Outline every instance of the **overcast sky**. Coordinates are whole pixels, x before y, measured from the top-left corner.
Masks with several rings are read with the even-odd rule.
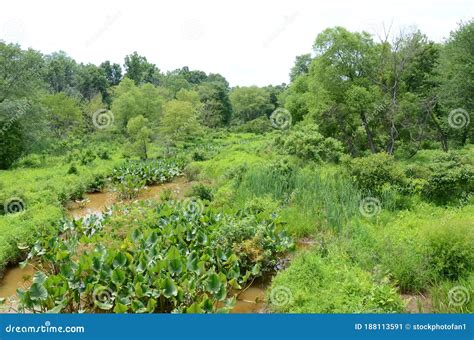
[[[63,50],[79,62],[98,64],[106,59],[122,64],[125,55],[136,51],[158,66],[163,71],[172,70],[186,65],[191,69],[198,69],[208,72],[220,73],[227,78],[231,85],[264,85],[288,82],[288,74],[296,55],[310,52],[315,36],[325,28],[340,25],[352,30],[365,30],[373,34],[382,31],[383,24],[388,27],[392,24],[392,31],[414,26],[422,30],[432,40],[443,41],[461,20],[468,20],[474,16],[474,0],[460,0],[347,1],[333,0],[318,1],[304,0],[186,0],[161,1],[145,0],[87,0],[51,1],[2,0],[0,14],[0,40],[19,43],[23,47],[31,47],[46,53]]]

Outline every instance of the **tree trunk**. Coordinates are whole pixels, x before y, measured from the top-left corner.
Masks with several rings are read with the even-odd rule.
[[[362,120],[365,131],[366,131],[368,143],[373,154],[377,153],[377,149],[373,140],[373,135],[368,123],[366,115],[362,112],[360,114],[361,121]]]

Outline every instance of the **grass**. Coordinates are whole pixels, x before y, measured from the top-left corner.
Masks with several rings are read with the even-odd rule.
[[[220,212],[236,213],[240,210],[250,211],[261,220],[277,214],[281,228],[296,238],[311,238],[314,244],[310,249],[298,253],[287,268],[277,274],[271,288],[284,287],[282,293],[292,292],[291,301],[283,305],[271,302],[272,289],[268,291],[271,310],[279,312],[388,312],[405,310],[398,295],[402,293],[428,295],[434,312],[474,312],[472,301],[462,305],[454,305],[449,298],[449,292],[460,285],[471,292],[474,284],[474,205],[472,200],[459,205],[440,206],[426,201],[414,191],[408,194],[397,191],[391,186],[383,187],[378,195],[381,211],[373,216],[364,216],[360,210],[361,200],[372,193],[360,191],[346,173],[343,165],[304,163],[292,157],[282,156],[272,143],[273,134],[263,135],[230,133],[217,133],[179,150],[193,160],[188,166],[188,175],[207,184],[196,195],[204,197],[212,208]],[[118,148],[109,160],[98,159],[87,165],[76,165],[79,174],[67,174],[71,165],[62,157],[47,157],[38,168],[23,168],[0,172],[0,199],[4,201],[11,197],[20,197],[28,208],[22,213],[0,216],[0,270],[10,261],[15,261],[21,252],[17,245],[30,242],[35,228],[55,223],[64,214],[63,203],[71,198],[80,197],[99,175],[107,174],[121,160],[122,150]],[[441,153],[436,150],[422,150],[410,160],[397,160],[395,164],[406,171],[418,171]],[[468,157],[474,153],[474,147],[468,146],[459,151]]]
[[[103,176],[109,173],[114,166],[120,162],[117,154],[109,160],[96,159],[86,166],[76,165],[78,174],[67,174],[71,164],[66,162],[65,157],[52,157],[40,168],[19,168],[6,171],[0,171],[0,202],[7,205],[11,198],[20,198],[26,208],[22,212],[14,214],[0,215],[0,274],[8,263],[16,261],[21,254],[18,244],[28,244],[31,240],[34,230],[56,223],[64,214],[63,203],[72,198],[80,198],[88,189],[98,176]]]

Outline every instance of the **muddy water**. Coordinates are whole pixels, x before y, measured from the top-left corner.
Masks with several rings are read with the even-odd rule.
[[[16,292],[17,288],[26,289],[31,285],[31,281],[35,271],[34,267],[28,264],[25,268],[15,267],[6,270],[5,276],[3,278],[0,283],[0,298],[6,298],[4,306],[0,307],[0,313],[10,312],[14,312],[17,304],[16,301]]]
[[[271,277],[267,277],[255,280],[250,286],[240,291],[233,292],[237,298],[236,304],[230,313],[264,313],[266,309],[265,298],[265,289],[270,285]],[[102,212],[115,203],[119,201],[118,195],[113,192],[87,193],[82,201],[71,202],[66,208],[68,215],[76,219]],[[0,298],[10,298],[16,295],[16,288],[27,288],[31,283],[31,278],[34,273],[34,269],[31,265],[23,269],[16,267],[7,270],[5,276],[0,282]],[[171,190],[171,197],[177,199],[181,199],[194,183],[188,182],[182,177],[171,183],[167,183],[148,187],[141,191],[139,196],[133,200],[155,199],[159,200],[162,193],[167,190]],[[14,302],[8,305],[14,307]],[[0,313],[6,311],[0,309]]]
[[[98,193],[92,193],[86,194],[83,200],[79,200],[68,204],[67,209],[69,216],[77,219],[102,212],[115,203],[120,201],[116,192],[100,192]],[[154,199],[159,200],[162,193],[168,190],[171,190],[172,198],[183,198],[186,192],[195,182],[186,182],[185,177],[180,177],[170,183],[166,183],[147,187],[141,191],[137,198],[133,199],[132,201],[137,200]]]
[[[272,277],[269,275],[262,278],[258,278],[247,287],[239,291],[233,292],[237,299],[236,304],[230,313],[266,313],[265,292],[266,288],[267,289],[271,282]]]

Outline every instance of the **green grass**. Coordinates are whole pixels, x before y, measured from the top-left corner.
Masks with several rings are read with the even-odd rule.
[[[20,213],[0,215],[0,274],[8,263],[16,261],[21,254],[18,244],[26,244],[31,241],[34,230],[57,222],[64,214],[63,203],[72,198],[80,198],[97,176],[109,174],[112,168],[120,162],[119,155],[114,155],[111,160],[97,159],[86,166],[76,165],[79,174],[67,174],[71,164],[65,162],[65,157],[50,157],[42,168],[19,168],[6,171],[0,171],[0,203],[3,205],[13,198],[18,198],[23,201],[26,209]]]

